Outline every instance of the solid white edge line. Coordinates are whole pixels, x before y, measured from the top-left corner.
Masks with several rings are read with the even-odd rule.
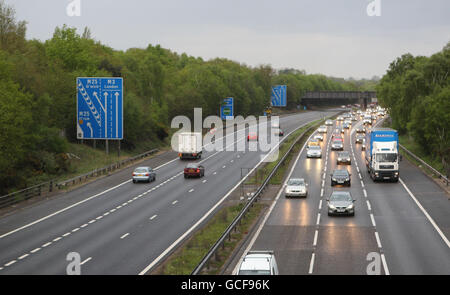
[[[410,196],[432,225],[434,228],[438,233],[442,239],[446,244],[449,249],[450,247],[450,243],[446,236],[443,233],[432,218],[425,209],[415,197],[403,181],[399,178],[400,183],[401,183]]]

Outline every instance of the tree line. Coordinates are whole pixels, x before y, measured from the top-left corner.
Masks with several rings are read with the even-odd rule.
[[[392,121],[392,126],[402,134],[408,134],[419,144],[426,153],[438,158],[449,175],[450,171],[450,41],[442,50],[428,57],[422,56],[414,56],[408,53],[401,56],[391,63],[387,72],[382,78],[376,89],[380,104],[388,108]]]
[[[203,107],[203,116],[219,115],[219,106],[224,97],[235,97],[235,113],[245,116],[252,115],[261,115],[270,102],[271,85],[284,84],[288,86],[288,108],[295,108],[304,92],[318,90],[358,90],[359,86],[346,81],[338,81],[322,75],[309,75],[302,71],[292,70],[275,71],[269,64],[252,67],[226,59],[218,58],[206,61],[201,58],[177,53],[159,46],[150,45],[146,48],[132,48],[125,51],[115,50],[92,38],[90,30],[86,28],[81,35],[75,29],[65,25],[56,28],[51,39],[44,41],[26,39],[26,22],[16,20],[14,8],[0,1],[0,196],[14,188],[25,187],[33,177],[41,175],[51,177],[68,170],[70,162],[66,155],[69,143],[76,142],[76,77],[124,77],[124,137],[122,147],[129,150],[149,148],[162,143],[167,143],[170,132],[170,119],[177,115],[192,117],[194,107]]]

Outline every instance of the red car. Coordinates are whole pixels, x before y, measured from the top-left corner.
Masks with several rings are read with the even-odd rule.
[[[193,177],[201,177],[205,175],[205,170],[204,166],[200,165],[196,163],[189,163],[184,170],[184,178]]]
[[[258,137],[256,133],[251,132],[247,137],[247,141],[253,140],[258,141]]]

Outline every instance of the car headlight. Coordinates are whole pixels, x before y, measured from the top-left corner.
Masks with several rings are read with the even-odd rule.
[[[345,181],[350,181],[349,177],[348,179],[347,177]]]
[[[342,161],[342,159],[340,158],[338,158],[338,161]]]
[[[329,208],[334,210],[335,209],[337,208],[333,205],[329,204]]]
[[[346,208],[349,209],[353,209],[354,205],[355,204],[351,204]]]
[[[337,181],[337,179],[336,178],[332,178],[332,181]]]

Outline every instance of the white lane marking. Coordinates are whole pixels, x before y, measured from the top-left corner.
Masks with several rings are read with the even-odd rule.
[[[371,211],[371,206],[369,200],[365,201],[367,202],[367,206],[369,211]]]
[[[366,189],[363,189],[364,196],[367,198],[367,193]]]
[[[25,254],[21,256],[17,259],[21,260],[29,256],[29,254]]]
[[[381,248],[382,248],[381,242],[379,236],[378,232],[375,232],[375,235],[378,247]]]
[[[60,240],[61,238],[62,240],[62,237],[58,237],[54,239],[53,242],[56,242]]]
[[[79,230],[81,228],[76,228],[71,231],[74,232],[75,232]]]
[[[30,253],[34,253],[33,254],[41,250],[40,246],[39,248],[35,248],[34,250],[30,251]]]
[[[322,206],[322,200],[320,200],[319,205],[319,210],[321,210]]]
[[[387,266],[386,259],[385,260],[385,255],[383,254],[381,254],[381,258],[384,270],[385,270],[385,275],[390,275],[389,270]]]
[[[321,214],[319,213],[317,217],[316,225],[319,225],[320,221]]]
[[[52,244],[52,242],[48,242],[40,247],[44,248]]]
[[[92,259],[92,257],[90,257],[88,258],[79,264],[82,265],[83,265]]]
[[[370,213],[370,215],[371,221],[373,226],[376,227],[376,223],[374,217],[372,213]],[[369,203],[368,206],[370,206]]]
[[[322,180],[322,187],[324,187],[325,182],[326,181]]]
[[[206,183],[207,181],[208,180],[203,180],[202,183]]]
[[[3,266],[7,267],[17,262],[16,260],[13,260],[8,263]]]
[[[41,222],[47,219],[59,214],[79,205],[104,194],[113,190],[127,183],[131,182],[131,180],[127,180],[127,181],[113,187],[95,195],[76,203],[69,206],[53,213],[37,220],[11,231],[0,236],[0,240],[1,239],[14,233],[24,229]]]
[[[194,191],[194,189],[190,189],[188,192],[190,193]]]
[[[87,223],[91,224],[97,221],[95,219],[90,221]]]
[[[326,173],[323,173],[323,179],[327,178],[326,177]]]
[[[232,163],[235,161],[233,160],[229,161]]]
[[[364,183],[361,179],[361,184],[364,189]]]
[[[122,208],[122,206],[120,205],[115,208],[118,209]]]
[[[361,181],[362,180],[362,176],[359,172],[358,174]]]
[[[226,168],[226,165],[225,165],[221,168]]]
[[[176,200],[172,202],[172,205],[174,205],[179,201],[177,200]]]
[[[450,243],[446,236],[443,233],[432,218],[425,209],[415,197],[409,189],[402,180],[402,179],[399,178],[400,183],[401,183],[410,196],[414,201],[427,218],[434,228],[438,233],[447,246],[448,247],[450,248]]]
[[[83,228],[85,227],[88,226],[87,222],[86,224],[84,224],[80,227]]]
[[[66,233],[61,236],[66,237],[68,236],[72,233],[69,232]]]
[[[128,233],[127,233],[123,235],[119,238],[122,239],[126,238],[129,234],[130,233]]]
[[[152,215],[154,216],[150,217],[150,220],[152,220],[156,218],[158,216],[156,215]]]
[[[324,191],[323,187],[321,190],[320,196],[323,197]]]
[[[213,175],[216,175],[217,173],[218,172],[214,172]]]
[[[103,218],[103,216],[99,216],[95,219],[98,220],[99,220]]]
[[[319,230],[315,230],[315,233],[313,242],[313,246],[316,246],[317,245],[318,231]]]
[[[309,272],[307,273],[312,274],[313,272],[314,263],[315,257],[315,253],[312,253],[311,262],[310,260]]]

